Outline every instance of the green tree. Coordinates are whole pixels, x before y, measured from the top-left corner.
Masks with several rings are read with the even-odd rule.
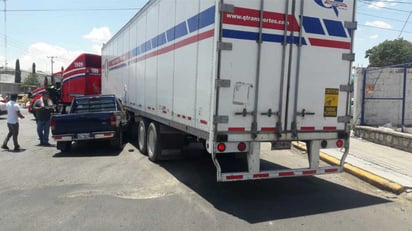
[[[40,84],[38,80],[38,75],[35,73],[30,73],[27,78],[23,81],[23,85],[26,86],[40,86]]]
[[[32,68],[32,73],[30,73],[28,77],[24,80],[23,85],[26,86],[39,86],[40,84],[38,80],[38,76],[36,72],[36,66],[34,62],[33,61]]]
[[[16,60],[15,71],[15,83],[21,83],[21,73],[19,59]]]
[[[412,55],[412,43],[402,38],[400,38],[391,41],[387,40],[372,48],[366,51],[366,58],[369,58],[369,66],[373,67],[377,67],[390,65],[399,64],[411,61]]]
[[[35,73],[30,73],[27,78],[23,81],[23,85],[26,86],[40,86],[40,84],[38,80],[38,75]]]

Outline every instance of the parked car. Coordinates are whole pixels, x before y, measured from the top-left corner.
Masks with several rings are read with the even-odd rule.
[[[1,94],[0,97],[0,115],[8,113],[7,112],[6,105],[7,101]]]

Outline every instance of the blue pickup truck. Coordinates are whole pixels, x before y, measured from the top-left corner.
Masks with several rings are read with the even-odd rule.
[[[119,149],[123,149],[123,136],[128,124],[127,114],[123,108],[121,101],[113,95],[101,95],[97,96],[79,96],[74,98],[71,105],[70,110],[68,114],[53,115],[51,118],[51,126],[52,136],[57,143],[57,148],[63,152],[71,151],[72,142],[80,142],[94,140],[109,140],[114,148]]]

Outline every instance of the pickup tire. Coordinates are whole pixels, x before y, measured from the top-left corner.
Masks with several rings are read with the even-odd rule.
[[[114,149],[118,150],[122,150],[124,146],[123,143],[123,133],[120,129],[120,131],[118,131],[115,139],[111,141],[111,144]]]
[[[158,161],[162,151],[161,138],[161,136],[159,130],[159,126],[156,122],[151,122],[148,128],[147,133],[147,149],[148,157],[151,161],[155,162]]]
[[[59,150],[63,153],[68,152],[70,151],[72,146],[72,142],[70,141],[58,141],[56,147],[57,145],[57,149]]]
[[[138,131],[137,142],[138,148],[141,153],[145,155],[147,155],[147,132],[148,126],[149,126],[147,121],[143,119],[140,119],[138,125]]]

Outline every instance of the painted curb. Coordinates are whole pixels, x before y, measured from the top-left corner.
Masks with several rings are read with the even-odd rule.
[[[381,189],[392,192],[397,194],[401,194],[405,191],[405,187],[402,185],[385,178],[377,175],[368,171],[352,165],[346,162],[343,167],[345,171]],[[320,152],[320,159],[332,165],[340,165],[340,160],[325,153]],[[296,142],[292,142],[292,145],[296,148],[300,150],[306,151],[306,145]]]

